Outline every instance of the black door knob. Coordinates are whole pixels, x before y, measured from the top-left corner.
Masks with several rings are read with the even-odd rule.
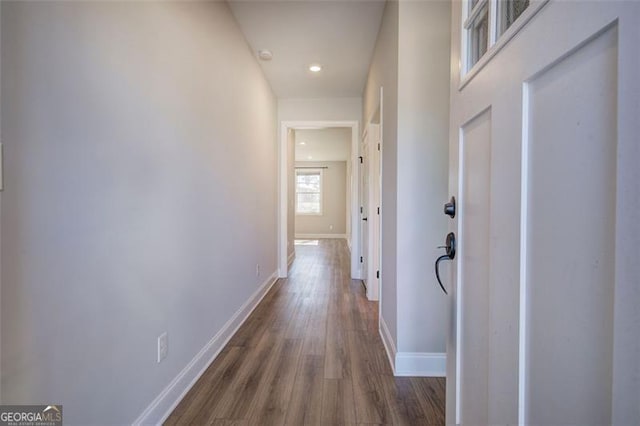
[[[438,248],[445,248],[446,254],[441,256],[436,260],[435,265],[435,271],[436,277],[441,288],[445,294],[448,294],[440,278],[439,271],[439,265],[442,260],[451,260],[455,258],[456,250],[456,241],[455,234],[452,232],[447,235],[446,240],[446,245]]]
[[[361,219],[364,221],[368,221],[368,218],[365,217]]]
[[[444,205],[444,214],[449,216],[454,219],[456,212],[456,202],[455,197],[452,196],[449,202]]]

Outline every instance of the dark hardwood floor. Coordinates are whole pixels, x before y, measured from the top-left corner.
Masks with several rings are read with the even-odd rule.
[[[348,249],[344,240],[320,240],[306,245],[296,245],[296,258],[287,280],[279,280],[167,420],[165,425],[304,425],[380,424],[391,425],[444,425],[445,380],[440,378],[394,378],[378,330],[377,303],[367,301],[361,281],[350,280]]]

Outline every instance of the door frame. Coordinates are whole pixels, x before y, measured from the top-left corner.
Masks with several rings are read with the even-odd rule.
[[[287,232],[288,218],[288,179],[287,138],[288,130],[312,129],[332,127],[351,128],[351,154],[350,159],[352,172],[351,177],[351,197],[350,204],[351,228],[350,232],[351,250],[351,279],[360,279],[358,255],[360,253],[359,226],[354,226],[360,222],[359,215],[359,176],[358,172],[359,166],[358,162],[359,152],[359,121],[320,121],[307,120],[303,121],[280,121],[280,135],[278,147],[278,184],[278,245],[277,249],[278,259],[278,276],[285,279],[288,274],[288,260],[287,251],[288,237]]]
[[[367,145],[369,152],[367,152],[368,166],[368,210],[367,214],[368,220],[367,224],[368,234],[367,261],[367,270],[366,274],[368,278],[367,289],[367,298],[371,301],[380,301],[382,292],[382,233],[381,229],[383,212],[382,203],[382,159],[383,147],[382,120],[383,115],[382,104],[383,88],[380,86],[380,102],[364,125],[363,142],[365,137],[369,138]],[[370,125],[377,125],[377,140],[371,140]],[[374,282],[372,277],[376,275],[376,270],[380,273]],[[375,123],[376,114],[379,118],[377,123]],[[381,146],[377,150],[377,144]],[[376,211],[379,206],[380,212]]]
[[[369,145],[369,127],[366,123],[360,142],[360,150],[358,175],[359,195],[358,203],[359,207],[359,220],[358,224],[360,231],[359,239],[361,248],[361,260],[359,264],[359,271],[360,277],[364,284],[366,291],[367,298],[371,300],[370,296],[372,292],[370,280],[371,274],[370,270],[371,238],[370,219],[370,186]],[[363,220],[367,217],[367,221]]]

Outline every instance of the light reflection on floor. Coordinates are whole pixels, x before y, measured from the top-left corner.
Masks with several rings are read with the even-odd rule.
[[[294,245],[303,245],[316,246],[320,243],[319,242],[318,240],[312,240],[296,239]]]

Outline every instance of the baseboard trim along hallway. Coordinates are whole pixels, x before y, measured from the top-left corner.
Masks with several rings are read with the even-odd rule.
[[[216,358],[236,332],[244,323],[277,281],[277,272],[273,272],[248,300],[240,308],[222,328],[200,351],[191,361],[150,404],[134,422],[133,425],[148,425],[162,424],[169,416],[178,404]]]
[[[397,352],[396,357],[395,376],[402,377],[446,377],[446,353],[430,353],[408,352]]]
[[[395,362],[397,350],[387,325],[383,317],[380,316],[379,330],[382,341],[390,364],[395,377],[396,374],[396,369]]]
[[[386,353],[395,377],[446,377],[446,353],[398,352],[392,338],[387,325],[381,316],[379,330]]]

